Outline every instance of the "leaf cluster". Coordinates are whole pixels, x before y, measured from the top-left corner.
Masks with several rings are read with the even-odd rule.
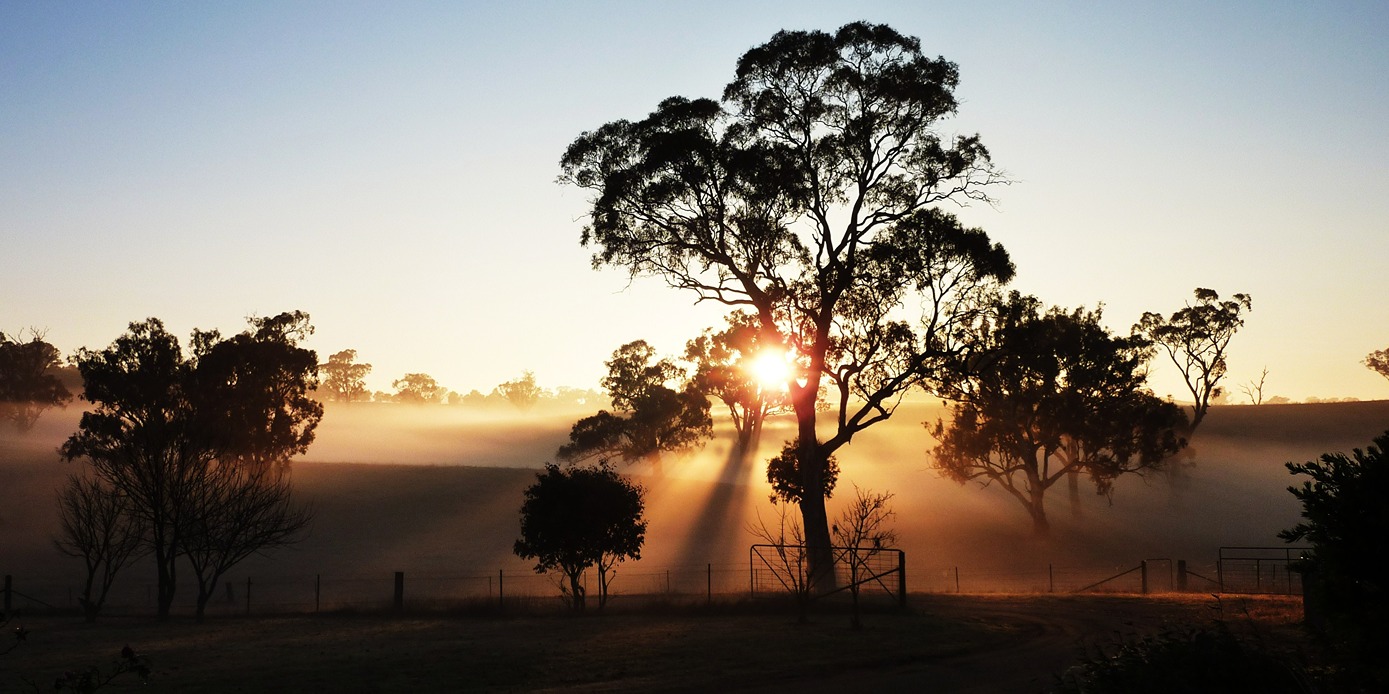
[[[1324,609],[1332,637],[1382,685],[1389,684],[1389,669],[1384,666],[1382,655],[1389,646],[1383,627],[1389,620],[1389,605],[1381,559],[1384,549],[1384,538],[1389,535],[1389,508],[1384,501],[1389,491],[1389,430],[1379,436],[1365,450],[1355,449],[1350,455],[1330,452],[1311,462],[1285,464],[1291,474],[1310,478],[1288,489],[1302,505],[1302,522],[1278,534],[1284,541],[1311,543],[1312,554],[1304,559],[1304,579]]]

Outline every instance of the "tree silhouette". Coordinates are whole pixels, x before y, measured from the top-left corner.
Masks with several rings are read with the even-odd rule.
[[[401,378],[393,381],[392,386],[398,391],[391,397],[392,401],[410,404],[426,404],[437,403],[445,391],[430,375],[422,373],[407,373]]]
[[[797,419],[805,494],[800,503],[815,581],[834,582],[824,492],[825,459],[864,429],[891,416],[906,389],[934,385],[942,365],[969,336],[965,330],[996,286],[1014,274],[1007,254],[980,230],[968,229],[935,205],[948,201],[986,200],[985,186],[1002,181],[977,136],[942,139],[935,125],[955,111],[956,65],[923,55],[919,42],[886,26],[857,22],[830,32],[783,31],[743,55],[721,101],[668,97],[644,121],[613,121],[575,139],[562,157],[562,180],[592,192],[589,222],[580,240],[596,248],[593,264],[624,267],[634,276],[654,276],[699,298],[754,311],[767,341],[788,347],[800,368],[788,376],[787,388]],[[816,400],[822,383],[829,384],[833,431],[819,439]]]
[[[780,453],[767,461],[767,479],[773,490],[772,498],[799,504],[805,493],[803,485],[804,476],[801,471],[799,456],[803,449],[797,441],[789,441],[784,444]],[[839,473],[837,458],[832,454],[826,458],[822,475],[824,498],[830,498],[836,485]]]
[[[327,362],[318,366],[321,383],[320,387],[327,395],[329,400],[340,402],[353,402],[370,400],[370,394],[365,385],[365,378],[372,368],[370,363],[356,363],[357,350],[349,349],[332,354]]]
[[[859,488],[855,484],[855,497],[845,506],[832,529],[838,564],[847,568],[849,573],[849,588],[851,595],[851,626],[855,629],[861,629],[860,606],[859,599],[862,585],[874,578],[871,568],[872,559],[884,550],[893,546],[897,540],[896,531],[889,526],[896,513],[891,507],[892,493],[888,492],[879,493]]]
[[[1374,351],[1368,354],[1362,362],[1366,367],[1389,380],[1389,349],[1383,349]]]
[[[127,497],[102,479],[95,477],[70,475],[66,484],[59,493],[60,534],[54,539],[55,546],[64,554],[83,559],[86,575],[82,594],[78,599],[87,623],[95,621],[120,570],[131,560],[138,557],[144,549],[143,536],[145,529],[142,517],[131,508]]]
[[[45,341],[42,333],[31,330],[29,341],[23,341],[20,335],[10,336],[0,331],[0,420],[10,421],[20,432],[27,432],[46,408],[65,405],[72,397],[55,372],[61,367],[60,354],[56,348]]]
[[[764,345],[761,327],[755,315],[743,312],[732,312],[726,318],[726,327],[717,333],[708,328],[703,334],[687,343],[684,359],[694,364],[695,370],[689,379],[696,389],[721,401],[727,408],[735,430],[737,451],[744,456],[756,447],[765,418],[775,410],[788,405],[788,395],[783,383],[772,386],[762,383],[755,371],[758,359],[769,358],[777,359],[780,345]]]
[[[604,410],[576,422],[570,431],[569,442],[558,448],[557,457],[570,463],[592,459],[603,461],[619,458],[627,462],[647,461],[657,463],[661,454],[691,449],[708,439],[712,432],[709,402],[705,395],[691,386],[677,392],[667,385],[681,375],[679,369],[666,359],[656,359],[655,352],[645,341],[639,340],[621,346],[607,363],[609,374],[601,381],[610,396],[615,412]]]
[[[594,467],[573,467],[562,469],[551,463],[537,475],[537,481],[526,490],[521,512],[521,538],[515,542],[514,551],[520,558],[537,560],[535,571],[539,574],[557,570],[563,574],[561,589],[576,611],[585,609],[584,574],[589,567],[598,567],[599,609],[606,605],[616,565],[628,558],[639,559],[645,536],[643,489],[619,475],[604,462]]]
[[[156,318],[133,324],[104,351],[80,350],[75,357],[92,410],[84,414],[78,429],[60,449],[66,459],[87,458],[96,476],[126,498],[130,512],[145,526],[145,540],[156,562],[158,615],[167,617],[177,587],[177,559],[205,546],[212,528],[226,536],[239,534],[279,512],[275,507],[263,507],[267,516],[212,523],[229,509],[217,506],[218,490],[230,476],[287,482],[289,458],[308,449],[323,408],[308,396],[316,383],[317,356],[297,343],[312,330],[306,314],[296,312],[250,321],[252,329],[224,341],[217,332],[194,331],[190,356],[185,357],[179,342]]]
[[[528,370],[519,377],[510,381],[500,384],[497,389],[501,396],[521,411],[528,411],[534,408],[544,392],[537,384],[534,373]]]
[[[1253,309],[1249,294],[1234,294],[1231,300],[1221,301],[1216,291],[1198,287],[1194,292],[1197,302],[1173,313],[1169,318],[1149,311],[1144,313],[1135,328],[1161,347],[1181,373],[1193,398],[1191,428],[1193,432],[1206,415],[1212,400],[1222,392],[1219,384],[1227,371],[1226,356],[1229,342],[1244,322],[1242,312]]]
[[[983,352],[974,355],[974,375],[953,385],[958,402],[952,409],[950,423],[937,422],[932,431],[941,444],[933,450],[934,465],[948,477],[962,483],[974,480],[998,484],[1028,511],[1038,536],[1050,532],[1044,504],[1046,490],[1073,471],[1087,473],[1100,493],[1109,494],[1118,475],[1156,468],[1186,444],[1179,435],[1187,421],[1180,407],[1152,395],[1146,388],[1144,364],[1151,354],[1151,346],[1138,334],[1128,338],[1114,337],[1100,324],[1100,311],[1052,309],[1041,313],[1039,300],[1014,293],[999,308]]]
[[[1363,691],[1381,690],[1389,681],[1389,668],[1382,657],[1389,645],[1384,626],[1389,622],[1389,608],[1380,560],[1389,531],[1389,518],[1384,501],[1389,492],[1389,431],[1384,432],[1365,449],[1355,449],[1351,455],[1326,453],[1317,460],[1300,464],[1286,463],[1289,473],[1308,477],[1301,485],[1288,488],[1301,504],[1303,521],[1278,535],[1288,543],[1307,541],[1314,549],[1304,560],[1304,580],[1325,614],[1329,633],[1340,652],[1353,660],[1370,680]]]

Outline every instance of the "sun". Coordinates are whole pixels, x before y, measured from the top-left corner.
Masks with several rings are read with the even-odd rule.
[[[768,349],[760,352],[748,366],[748,370],[763,390],[774,391],[783,391],[787,389],[787,385],[791,372],[791,364],[786,351],[778,349]]]

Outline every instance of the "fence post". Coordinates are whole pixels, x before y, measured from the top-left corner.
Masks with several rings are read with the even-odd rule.
[[[399,612],[403,610],[404,580],[404,571],[398,571],[394,573],[394,586],[393,607],[394,611]]]
[[[905,608],[907,603],[907,589],[905,561],[905,552],[899,551],[898,556],[899,560],[898,564],[899,582],[899,607]]]
[[[245,600],[246,604],[245,613],[248,617],[251,612],[251,593],[252,579],[248,575],[246,583],[246,595]]]
[[[499,608],[504,608],[504,600],[503,577],[503,570],[499,568],[498,575],[498,585],[497,583],[498,590]]]
[[[4,576],[3,591],[3,609],[5,615],[9,615],[12,611],[12,575],[8,574]]]
[[[320,612],[321,588],[321,574],[316,574],[315,583],[315,613]]]
[[[707,583],[707,604],[712,604],[712,563],[708,563],[706,571]]]
[[[1187,561],[1180,558],[1177,562],[1177,583],[1176,588],[1178,592],[1188,592],[1188,582]]]
[[[1141,582],[1141,593],[1145,595],[1149,593],[1148,566],[1148,560],[1142,560],[1140,564]]]
[[[960,587],[960,583],[959,570],[958,566],[954,567],[955,581],[955,585],[957,594],[961,592]]]
[[[1223,594],[1224,593],[1223,568],[1223,558],[1218,558],[1216,566],[1217,572],[1217,580],[1219,592]]]
[[[1049,563],[1048,567],[1049,587],[1049,593],[1055,593],[1054,582],[1054,564]]]

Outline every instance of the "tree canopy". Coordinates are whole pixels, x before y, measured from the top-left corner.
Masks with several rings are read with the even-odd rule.
[[[906,389],[933,385],[943,364],[969,337],[966,328],[998,285],[1014,272],[1005,250],[936,206],[947,201],[987,200],[986,186],[1003,181],[978,136],[944,137],[937,127],[955,111],[958,74],[955,64],[923,54],[919,41],[883,25],[855,22],[833,32],[784,30],[742,56],[721,100],[668,97],[645,120],[616,120],[579,136],[562,156],[562,180],[592,193],[582,243],[594,247],[593,265],[624,267],[634,276],[654,276],[705,301],[715,301],[754,312],[766,343],[790,348],[798,366],[788,377],[787,388],[797,417],[805,495],[800,502],[813,571],[819,581],[832,582],[829,529],[824,503],[825,459],[864,429],[891,416]],[[818,439],[816,395],[828,383],[833,432]]]
[[[1198,287],[1194,292],[1196,305],[1190,304],[1167,317],[1151,312],[1144,313],[1135,328],[1161,347],[1181,373],[1193,399],[1190,428],[1194,431],[1204,418],[1212,401],[1223,393],[1219,384],[1226,374],[1228,345],[1236,332],[1245,323],[1242,313],[1253,309],[1249,294],[1234,294],[1231,300],[1221,301],[1217,291]]]
[[[533,408],[538,403],[544,392],[537,384],[535,376],[532,371],[527,370],[519,377],[510,381],[500,384],[497,389],[501,396],[519,410],[527,411]]]
[[[321,382],[320,389],[326,393],[329,400],[340,402],[353,402],[370,400],[370,394],[365,383],[365,378],[372,368],[371,363],[357,363],[357,350],[347,349],[332,354],[327,362],[318,366]]]
[[[698,337],[687,342],[684,359],[695,366],[690,381],[694,388],[721,401],[728,410],[737,438],[737,451],[748,454],[758,441],[765,418],[778,409],[788,406],[788,395],[784,383],[765,383],[758,371],[759,360],[784,360],[784,352],[779,344],[764,346],[762,338],[764,334],[755,315],[735,310],[726,317],[726,326],[721,330],[707,329]]]
[[[606,463],[591,467],[573,467],[562,469],[551,463],[537,475],[537,481],[526,490],[521,512],[521,538],[514,544],[514,552],[523,559],[536,559],[536,573],[559,570],[567,582],[560,585],[577,611],[585,607],[584,572],[591,567],[597,567],[599,580],[599,607],[606,605],[609,585],[617,564],[628,558],[639,559],[646,529],[642,488],[619,475]]]
[[[570,431],[569,441],[558,449],[557,458],[571,462],[594,459],[606,461],[618,458],[627,462],[648,461],[657,462],[662,453],[688,450],[700,445],[712,435],[712,424],[708,399],[702,392],[688,386],[678,391],[670,387],[681,371],[667,359],[657,359],[655,350],[642,339],[621,346],[607,363],[609,374],[601,381],[610,396],[615,411],[602,410],[575,423]]]
[[[1362,363],[1369,369],[1389,380],[1389,349],[1374,350],[1366,356]]]
[[[46,408],[65,405],[73,397],[56,374],[61,365],[60,353],[55,347],[45,341],[41,333],[31,330],[28,341],[0,332],[0,421],[9,421],[21,432],[28,431]]]
[[[1039,300],[1015,293],[999,305],[996,317],[987,328],[984,349],[974,355],[973,375],[952,385],[957,402],[948,423],[936,422],[933,432],[941,444],[933,451],[934,465],[950,479],[1000,485],[1028,511],[1037,534],[1047,534],[1049,526],[1044,504],[1046,490],[1071,472],[1083,472],[1091,478],[1099,493],[1108,494],[1119,475],[1160,467],[1166,458],[1183,447],[1186,418],[1180,408],[1153,395],[1145,386],[1145,365],[1152,348],[1142,336],[1116,337],[1102,325],[1100,311],[1050,309],[1043,313]]]
[[[251,329],[225,340],[216,332],[194,331],[188,357],[179,342],[157,318],[130,324],[128,331],[103,350],[80,349],[75,358],[92,410],[83,414],[78,430],[61,447],[64,458],[88,460],[95,475],[125,498],[129,510],[145,528],[144,538],[156,562],[158,615],[167,618],[176,588],[177,560],[188,555],[199,580],[199,616],[222,571],[250,553],[289,541],[294,533],[266,529],[276,518],[291,521],[290,532],[298,529],[307,518],[289,509],[288,460],[309,447],[323,407],[308,396],[317,384],[317,356],[297,343],[313,331],[306,314],[295,312],[250,319]],[[247,513],[244,500],[257,498],[256,513]],[[251,542],[230,539],[249,535],[259,539]]]
[[[1313,551],[1304,560],[1304,578],[1326,616],[1330,635],[1352,660],[1376,683],[1365,690],[1376,690],[1389,683],[1389,669],[1382,658],[1389,641],[1384,630],[1389,611],[1381,561],[1384,550],[1384,538],[1389,535],[1389,507],[1384,502],[1389,493],[1389,431],[1384,432],[1365,449],[1355,449],[1351,455],[1330,452],[1303,464],[1286,463],[1290,474],[1307,477],[1300,485],[1287,488],[1302,505],[1302,522],[1278,535],[1287,542],[1309,542]]]

